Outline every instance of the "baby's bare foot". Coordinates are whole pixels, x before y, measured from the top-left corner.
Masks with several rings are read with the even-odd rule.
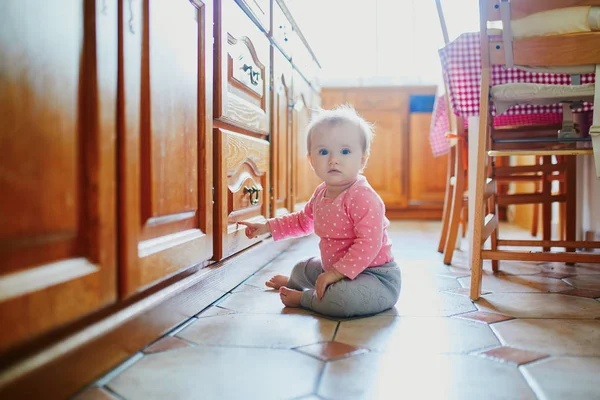
[[[284,286],[279,288],[280,296],[281,300],[285,306],[290,307],[300,307],[301,303],[302,292],[296,290],[290,289]]]
[[[266,286],[270,287],[274,289],[278,289],[283,286],[285,286],[288,284],[288,280],[289,280],[287,276],[279,275],[277,275],[272,277],[269,281],[265,282]]]

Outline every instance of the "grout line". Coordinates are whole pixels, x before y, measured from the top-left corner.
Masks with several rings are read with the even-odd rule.
[[[174,328],[166,334],[162,336],[158,339],[156,340],[160,340],[162,337],[169,336],[174,336],[176,335],[184,329],[191,325],[193,323],[199,320],[196,316],[193,316],[176,327]]]
[[[99,379],[96,380],[95,383],[98,386],[104,387],[109,384],[112,380],[129,368],[142,358],[145,356],[141,351],[137,353],[123,362]]]

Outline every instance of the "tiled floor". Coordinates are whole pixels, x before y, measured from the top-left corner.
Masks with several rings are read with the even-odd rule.
[[[440,224],[433,222],[393,222],[390,232],[394,242],[394,252],[403,272],[402,294],[395,308],[368,318],[341,320],[324,318],[304,310],[283,308],[277,293],[263,286],[264,281],[274,273],[288,273],[296,260],[316,252],[317,243],[314,237],[305,239],[177,330],[156,342],[82,392],[77,399],[356,399],[600,399],[600,265],[567,266],[563,264],[508,262],[501,264],[502,273],[496,276],[489,273],[483,279],[483,290],[487,292],[475,305],[468,299],[469,272],[465,252],[457,252],[452,267],[444,266],[436,249]]]

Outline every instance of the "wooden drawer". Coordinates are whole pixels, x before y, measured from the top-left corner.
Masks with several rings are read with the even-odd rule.
[[[281,7],[278,2],[274,0],[273,3],[273,26],[271,35],[276,44],[288,59],[292,58],[294,49],[300,41],[295,32],[292,24],[285,15]]]
[[[236,0],[237,2],[259,26],[264,32],[269,33],[270,29],[270,0]]]
[[[347,95],[347,101],[351,103],[357,110],[366,109],[384,110],[399,109],[405,110],[408,105],[408,93],[399,91],[375,90],[365,89],[367,90],[360,90],[352,91],[348,97]]]
[[[267,38],[233,0],[221,0],[221,12],[216,21],[217,26],[215,38],[215,59],[214,94],[215,102],[214,106],[215,118],[227,123],[267,135],[269,131],[269,102],[270,44]]]
[[[269,159],[270,145],[267,141],[231,131],[216,128],[214,132],[216,144],[215,157],[217,167],[215,173],[216,190],[215,198],[221,200],[216,203],[215,231],[221,233],[216,235],[215,255],[217,260],[221,259],[237,252],[265,238],[248,239],[245,235],[245,227],[236,223],[240,221],[265,222],[268,216],[269,182]]]

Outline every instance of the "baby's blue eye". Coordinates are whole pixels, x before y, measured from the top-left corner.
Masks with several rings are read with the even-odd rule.
[[[318,153],[320,155],[327,155],[328,153],[329,152],[325,149],[320,149]]]
[[[341,155],[342,154],[346,155],[351,153],[352,152],[348,149],[344,149],[341,151]]]

